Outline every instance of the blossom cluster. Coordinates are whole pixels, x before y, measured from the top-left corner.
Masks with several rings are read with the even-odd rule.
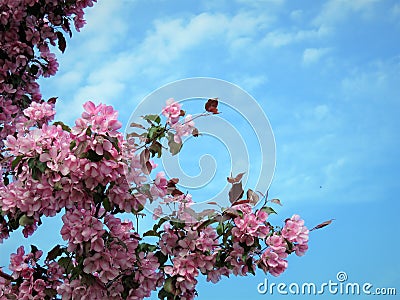
[[[54,76],[59,66],[50,46],[57,46],[62,53],[66,47],[65,33],[72,37],[71,23],[78,32],[85,24],[83,10],[93,5],[96,0],[2,0],[0,4],[0,179],[0,244],[21,226],[24,237],[34,234],[41,224],[43,217],[61,216],[63,224],[60,234],[66,245],[55,245],[44,258],[42,251],[32,245],[29,253],[22,245],[11,255],[8,270],[0,267],[0,299],[145,299],[157,290],[160,299],[193,299],[197,294],[196,288],[200,274],[206,276],[208,281],[216,283],[224,276],[254,274],[257,267],[275,276],[280,274],[288,267],[287,256],[293,252],[300,256],[306,252],[309,232],[298,215],[286,220],[283,228],[278,230],[269,223],[268,216],[273,210],[266,206],[256,210],[248,200],[231,199],[231,207],[201,215],[190,209],[194,201],[190,194],[180,191],[177,178],[167,179],[162,171],[151,177],[157,165],[151,158],[167,149],[174,155],[182,149],[183,137],[200,135],[193,122],[197,117],[218,113],[218,98],[209,99],[205,106],[206,112],[197,116],[187,115],[178,102],[169,98],[160,115],[149,115],[142,117],[151,125],[147,128],[137,123],[134,127],[146,130],[141,134],[135,132],[125,138],[119,131],[122,125],[118,120],[118,113],[110,106],[88,102],[83,105],[84,111],[72,128],[61,122],[54,122],[56,97],[43,101],[37,81],[40,77]],[[160,204],[154,211],[155,224],[152,229],[140,235],[131,220],[122,221],[120,213],[130,214],[138,220],[147,204],[158,200]],[[160,205],[174,208],[168,215]],[[165,118],[165,124],[161,122],[162,114]]]
[[[48,124],[54,115],[54,105],[45,102],[40,104],[34,103],[23,111],[24,115],[18,125],[19,129],[16,136],[10,134],[5,142],[9,153],[14,159],[12,165],[15,174],[12,182],[1,187],[0,205],[2,212],[1,239],[9,237],[10,232],[22,225],[25,237],[32,234],[40,224],[43,216],[53,216],[65,209],[61,234],[68,243],[65,252],[74,256],[70,264],[79,269],[78,261],[82,261],[79,277],[73,280],[66,280],[55,288],[49,287],[67,299],[77,297],[98,295],[102,298],[125,291],[121,275],[131,276],[134,283],[143,287],[136,291],[131,289],[127,292],[132,299],[148,297],[151,291],[161,284],[158,260],[151,251],[137,250],[139,238],[131,222],[123,222],[113,215],[119,212],[131,212],[143,209],[147,196],[139,191],[143,183],[149,180],[143,173],[139,157],[118,131],[122,125],[117,119],[117,112],[110,106],[89,102],[85,103],[81,118],[77,119],[72,129],[60,122]],[[154,181],[150,182],[149,189],[154,198],[165,195],[167,182],[163,174],[159,173]],[[89,288],[77,288],[87,276],[99,283],[100,290]],[[17,273],[24,281],[31,280],[36,273],[32,271],[26,279],[22,273]],[[68,274],[68,267],[64,266],[63,272]],[[133,183],[137,192],[132,192]],[[30,293],[22,289],[25,296]],[[41,299],[40,295],[28,290]],[[130,185],[126,178],[133,180]],[[18,269],[10,265],[12,271]],[[22,294],[16,294],[20,299]],[[7,290],[5,285],[3,291]]]
[[[167,117],[167,122],[175,132],[174,135],[174,141],[179,144],[182,143],[182,137],[192,134],[194,128],[194,122],[190,114],[185,117],[184,121],[179,122],[180,117],[185,115],[185,112],[181,109],[181,105],[172,98],[171,98],[166,101],[166,106],[162,109],[162,114]]]
[[[250,273],[254,274],[257,266],[265,272],[275,276],[279,275],[287,268],[288,263],[286,259],[289,254],[295,251],[297,255],[303,255],[307,249],[308,231],[300,217],[296,215],[287,220],[281,231],[275,231],[268,221],[268,213],[263,209],[255,210],[249,203],[234,205],[220,214],[204,222],[186,223],[186,226],[173,226],[169,223],[165,224],[158,244],[162,253],[171,258],[171,264],[164,267],[164,271],[167,276],[163,289],[174,295],[180,295],[181,299],[193,299],[196,294],[197,277],[201,274],[206,275],[208,281],[216,283],[224,276],[228,277],[232,274],[236,276],[245,276]],[[217,227],[211,226],[214,222],[220,222]]]
[[[71,130],[64,124],[56,122],[52,125],[43,124],[40,128],[29,129],[32,123],[43,123],[55,114],[53,106],[46,103],[39,105],[35,103],[23,111],[26,117],[23,122],[19,124],[20,128],[16,136],[9,135],[5,143],[10,154],[14,157],[13,166],[15,177],[11,183],[1,187],[0,205],[2,209],[3,215],[7,215],[9,221],[14,220],[22,224],[27,235],[32,233],[40,221],[41,216],[54,216],[64,208],[68,210],[83,209],[89,209],[94,205],[99,206],[106,197],[110,204],[122,211],[131,212],[132,208],[138,210],[145,203],[145,196],[140,193],[130,193],[131,186],[127,182],[124,176],[127,169],[126,161],[130,159],[134,162],[137,155],[133,152],[122,151],[124,146],[122,134],[117,131],[122,125],[117,119],[117,113],[112,107],[101,104],[96,106],[91,101],[84,104],[85,111]],[[141,170],[141,165],[129,165],[131,173],[130,178],[139,186],[148,179]],[[163,188],[161,182],[167,183],[159,176],[151,190]],[[7,229],[2,227],[3,237],[7,237]],[[9,230],[16,229],[9,226]]]
[[[37,80],[41,76],[46,77],[53,76],[57,71],[59,66],[54,53],[51,52],[51,46],[57,46],[64,53],[66,42],[63,32],[72,37],[71,20],[78,32],[85,23],[83,9],[94,4],[95,0],[74,0],[70,1],[58,0],[1,0],[0,5],[0,105],[1,109],[0,114],[0,148],[3,148],[3,141],[7,136],[16,132],[16,126],[19,122],[18,118],[23,115],[22,111],[32,102],[40,102],[42,98]],[[4,166],[6,172],[8,171],[7,166]]]
[[[63,226],[60,233],[67,246],[56,245],[48,254],[43,265],[37,263],[43,253],[35,247],[27,255],[21,247],[11,257],[10,276],[0,270],[0,296],[9,295],[19,299],[50,299],[58,294],[63,299],[144,299],[158,289],[160,298],[194,299],[197,294],[196,288],[200,274],[206,276],[208,281],[216,283],[224,276],[254,274],[257,267],[275,276],[281,274],[287,267],[287,256],[293,252],[302,256],[307,249],[308,231],[300,217],[296,215],[285,221],[285,225],[279,231],[268,222],[269,211],[267,206],[257,210],[246,200],[240,200],[227,209],[213,212],[205,218],[190,209],[194,201],[190,194],[179,191],[177,178],[167,180],[163,172],[158,172],[152,180],[151,173],[158,166],[149,158],[156,153],[149,151],[170,132],[176,135],[176,124],[194,128],[193,120],[187,123],[182,112],[172,121],[181,106],[170,99],[165,107],[166,125],[161,124],[161,120],[156,117],[143,116],[151,121],[147,133],[126,140],[119,131],[121,124],[116,111],[110,106],[88,102],[84,103],[84,111],[72,129],[60,122],[48,123],[54,118],[54,105],[50,102],[33,103],[24,110],[16,134],[7,136],[6,144],[9,155],[13,156],[12,169],[15,175],[11,183],[0,187],[1,227],[1,238],[7,238],[13,230],[22,225],[24,236],[32,235],[41,223],[41,218],[62,214]],[[168,214],[159,206],[153,214],[157,222],[152,229],[140,236],[130,220],[122,221],[118,214],[122,212],[134,214],[138,218],[146,204],[157,200],[160,204],[177,209]],[[147,237],[155,238],[152,243],[146,242]]]
[[[0,299],[46,299],[49,290],[55,290],[60,286],[63,275],[63,269],[55,262],[46,262],[45,268],[39,266],[38,262],[43,253],[43,252],[32,245],[32,252],[25,254],[24,246],[20,246],[15,254],[11,254],[9,268],[12,272],[12,275],[8,278],[1,277],[0,282],[1,289],[0,290]],[[12,280],[23,279],[22,283],[18,286],[9,284]]]

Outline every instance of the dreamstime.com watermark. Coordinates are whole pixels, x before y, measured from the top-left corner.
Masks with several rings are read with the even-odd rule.
[[[346,272],[341,271],[336,274],[336,280],[331,280],[318,284],[312,282],[296,283],[289,283],[291,284],[269,282],[267,278],[262,282],[257,285],[257,290],[259,294],[267,294],[274,295],[272,294],[289,295],[324,295],[328,294],[335,295],[384,295],[393,296],[397,294],[396,288],[392,287],[374,287],[372,283],[367,282],[361,283],[348,281],[348,277]]]

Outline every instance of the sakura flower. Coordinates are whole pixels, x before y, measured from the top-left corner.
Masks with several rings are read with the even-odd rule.
[[[289,219],[285,222],[285,226],[282,230],[282,236],[292,242],[298,243],[300,244],[304,244],[308,241],[308,237],[309,231],[304,225],[304,220],[300,219],[300,216],[296,215],[294,215]]]
[[[159,198],[161,198],[165,196],[167,192],[167,180],[165,177],[165,173],[163,172],[159,172],[160,173],[157,173],[155,181],[154,179],[154,183],[151,187],[150,192],[153,198],[161,197]]]
[[[287,261],[279,257],[280,256],[276,253],[270,248],[269,248],[262,254],[261,259],[264,266],[264,271],[271,273],[274,276],[278,276],[285,271],[288,265]]]
[[[168,118],[168,122],[172,124],[174,124],[178,122],[180,116],[181,110],[181,105],[178,103],[174,101],[175,100],[171,98],[166,101],[166,108],[165,106],[162,110],[162,114]]]
[[[182,143],[182,138],[183,136],[187,136],[191,134],[194,128],[194,122],[191,115],[187,115],[184,122],[182,124],[178,122],[172,124],[171,128],[175,129],[174,140],[176,143]]]

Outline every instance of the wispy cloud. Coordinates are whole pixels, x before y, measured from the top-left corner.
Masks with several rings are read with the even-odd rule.
[[[329,26],[346,19],[352,14],[360,14],[362,17],[367,18],[371,16],[374,11],[374,5],[380,1],[378,0],[355,0],[351,1],[343,0],[330,0],[325,3],[320,13],[315,17],[314,22],[316,25],[320,25],[324,24]]]
[[[400,4],[398,3],[396,3],[396,5],[395,3],[391,9],[391,12],[392,14],[395,18],[400,17]]]
[[[295,43],[318,39],[324,37],[329,33],[329,29],[325,27],[321,26],[321,27],[309,29],[302,29],[290,31],[286,31],[281,29],[271,31],[266,34],[262,41],[262,45],[273,47],[277,47],[286,46]]]
[[[306,65],[315,64],[313,63],[318,63],[322,57],[326,55],[330,50],[329,48],[308,48],[304,50],[303,55],[303,63]]]
[[[68,57],[77,57],[79,52],[84,53],[85,60],[61,59],[64,70],[55,81],[55,86],[67,81],[75,91],[72,95],[72,102],[67,105],[79,108],[88,98],[99,101],[117,104],[115,99],[126,97],[127,92],[131,98],[137,99],[137,95],[144,93],[141,86],[131,85],[136,79],[142,78],[162,84],[179,78],[186,68],[193,67],[179,62],[200,49],[206,52],[208,48],[217,45],[225,49],[228,53],[248,46],[255,38],[259,31],[268,26],[268,18],[263,15],[255,16],[248,11],[242,11],[232,15],[219,13],[202,13],[188,17],[172,18],[163,18],[154,20],[151,27],[144,36],[142,40],[137,41],[134,46],[130,45],[129,41],[125,41],[125,47],[119,47],[122,39],[132,27],[120,20],[115,21],[107,26],[104,21],[113,13],[118,14],[122,7],[116,4],[105,4],[92,13],[99,18],[94,20],[88,15],[89,22],[86,30],[81,37],[82,45],[72,50]],[[59,117],[66,119],[72,119],[77,117],[77,110],[69,110],[61,103]],[[193,61],[193,65],[201,66],[201,61]],[[73,74],[77,75],[74,79]]]
[[[356,1],[350,4],[339,1],[328,1],[316,15],[315,21],[305,21],[311,14],[303,9],[289,10],[288,19],[294,21],[296,26],[277,21],[275,17],[253,5],[243,5],[240,10],[228,12],[211,11],[150,19],[145,31],[134,37],[135,43],[129,38],[120,43],[134,29],[127,17],[111,21],[109,28],[101,19],[107,19],[110,13],[128,15],[121,5],[116,3],[98,4],[100,13],[89,17],[88,25],[82,35],[83,42],[77,38],[80,48],[72,46],[62,60],[62,71],[53,81],[53,86],[67,95],[66,102],[59,104],[58,118],[71,120],[79,115],[81,104],[88,99],[111,103],[126,116],[147,93],[163,84],[181,78],[215,71],[245,88],[280,121],[273,124],[278,137],[278,168],[275,186],[283,191],[290,191],[294,185],[299,188],[288,196],[306,201],[309,188],[335,186],[335,191],[342,190],[361,177],[354,169],[367,154],[362,157],[358,154],[365,145],[366,134],[354,135],[370,129],[365,121],[358,124],[359,128],[349,135],[348,130],[354,116],[360,117],[358,110],[362,108],[362,101],[372,103],[375,96],[393,97],[392,89],[398,84],[394,78],[399,75],[396,60],[339,69],[344,66],[329,43],[333,25],[354,13],[364,15],[375,5],[375,1]],[[310,76],[309,69],[320,68],[328,56],[334,63],[330,66],[333,76],[318,80],[319,88],[309,83],[303,78]],[[274,89],[283,97],[292,99],[286,102],[277,101],[270,89]],[[301,97],[284,87],[291,85],[296,90],[308,90]],[[283,86],[278,75],[283,67],[291,72],[283,75]],[[287,3],[278,0],[273,6],[277,9],[284,7]],[[374,106],[370,106],[365,118],[373,118]],[[281,49],[288,49],[285,58],[280,59]],[[112,36],[117,27],[116,36],[106,43],[104,38]],[[77,60],[79,52],[85,53],[85,59]],[[318,90],[326,87],[325,91],[315,94],[309,90]],[[350,100],[353,104],[348,109],[343,105]],[[266,5],[265,1],[259,1],[256,5]],[[323,82],[328,78],[331,82]]]

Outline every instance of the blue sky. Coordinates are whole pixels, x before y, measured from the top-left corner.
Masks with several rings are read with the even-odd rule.
[[[273,220],[277,223],[298,212],[310,227],[331,218],[336,219],[332,225],[310,235],[310,251],[302,258],[290,257],[288,270],[278,279],[259,273],[254,277],[224,279],[215,286],[200,280],[198,299],[284,299],[283,295],[259,295],[256,286],[266,278],[271,282],[280,283],[325,282],[336,279],[337,272],[345,270],[351,282],[370,282],[376,287],[395,287],[400,294],[400,260],[396,253],[400,246],[398,218],[400,186],[398,182],[399,171],[400,121],[400,3],[396,1],[353,0],[319,1],[260,0],[248,1],[167,1],[103,0],[87,11],[87,26],[70,40],[65,54],[59,55],[60,69],[55,77],[41,81],[44,97],[58,96],[57,118],[70,123],[81,113],[81,104],[88,100],[112,104],[120,113],[120,117],[126,126],[131,113],[146,95],[163,85],[183,78],[200,76],[218,78],[234,83],[251,94],[268,116],[276,140],[276,169],[269,196],[280,198],[284,205]],[[48,220],[27,243],[50,245],[54,236],[51,232],[61,224],[56,220]],[[216,185],[225,180],[224,168],[236,168],[222,163],[216,172],[215,180],[204,193],[213,194]],[[193,157],[200,158],[206,149],[188,144],[187,155],[182,157],[182,163]],[[6,254],[15,250],[17,241],[12,238],[3,244],[1,264],[6,264]],[[257,168],[259,150],[249,145],[248,152],[252,167]],[[364,296],[335,295],[324,294],[315,299],[360,298]],[[239,127],[243,119],[226,113],[227,118]],[[189,174],[198,172],[197,162],[184,167]],[[213,155],[219,161],[222,150]],[[368,296],[369,299],[379,299],[386,296]],[[396,296],[385,297],[393,300]]]

